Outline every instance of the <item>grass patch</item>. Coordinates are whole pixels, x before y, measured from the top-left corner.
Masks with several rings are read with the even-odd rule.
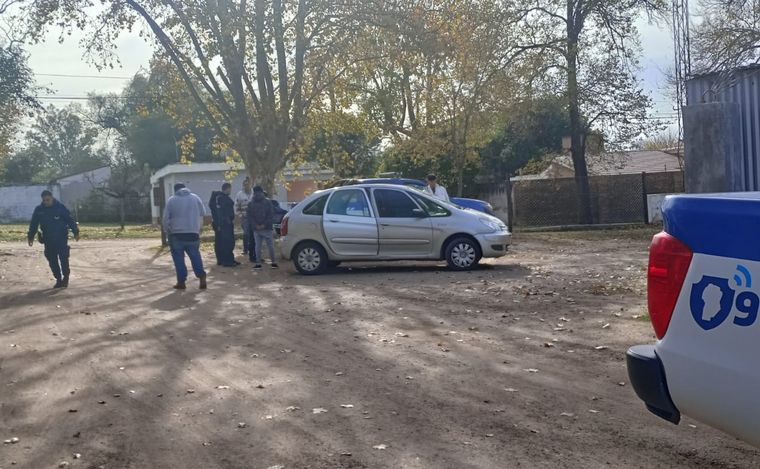
[[[116,224],[85,223],[87,224],[80,224],[80,239],[87,240],[126,239],[138,239],[153,238],[160,239],[161,228],[152,225],[134,224],[127,224],[123,230]],[[24,242],[27,238],[28,224],[0,224],[0,241],[9,242]]]

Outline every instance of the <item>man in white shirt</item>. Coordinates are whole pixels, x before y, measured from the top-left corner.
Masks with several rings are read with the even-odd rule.
[[[430,174],[427,178],[428,184],[425,189],[426,193],[438,199],[446,202],[450,202],[450,199],[446,189],[442,186],[437,183],[437,178],[435,174]]]
[[[236,194],[235,203],[237,217],[240,221],[243,232],[243,243],[244,255],[248,254],[251,262],[255,262],[255,253],[253,233],[249,230],[249,224],[247,220],[247,211],[248,205],[253,199],[254,193],[253,193],[251,180],[247,177],[243,183],[243,189]]]

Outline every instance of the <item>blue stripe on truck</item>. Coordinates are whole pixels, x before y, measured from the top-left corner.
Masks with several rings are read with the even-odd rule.
[[[760,261],[760,193],[734,193],[730,194],[686,195],[667,197],[662,206],[665,231],[687,245],[696,253],[749,260]]]

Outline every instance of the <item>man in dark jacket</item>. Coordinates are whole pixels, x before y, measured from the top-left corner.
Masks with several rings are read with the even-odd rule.
[[[271,267],[275,270],[278,266],[276,259],[274,247],[273,224],[273,209],[271,201],[267,198],[263,190],[259,185],[253,188],[254,194],[253,200],[248,204],[247,216],[251,231],[254,233],[256,254],[256,262],[254,269],[261,269],[262,257],[263,243],[267,243],[271,261]]]
[[[235,204],[230,196],[232,188],[231,183],[224,183],[221,192],[214,192],[210,205],[213,219],[213,225],[215,233],[215,251],[218,264],[227,267],[234,267],[240,265],[235,259],[234,255],[235,237],[234,232],[235,210]]]
[[[42,232],[41,242],[46,246],[44,252],[56,281],[54,288],[68,288],[70,273],[69,261],[70,249],[68,245],[68,235],[69,229],[73,233],[75,240],[79,241],[79,229],[76,223],[72,218],[69,211],[65,206],[55,199],[50,191],[46,190],[41,193],[42,203],[34,210],[28,233],[28,241],[30,248],[34,243],[34,239],[40,228]]]

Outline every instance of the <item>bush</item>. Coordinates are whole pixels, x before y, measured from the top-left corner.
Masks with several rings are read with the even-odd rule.
[[[80,222],[99,223],[120,223],[120,217],[119,200],[108,196],[98,191],[92,191],[89,196],[79,202],[77,207],[71,207],[72,211]],[[129,197],[125,199],[125,222],[132,223],[151,223],[150,201],[146,198],[136,197]]]

